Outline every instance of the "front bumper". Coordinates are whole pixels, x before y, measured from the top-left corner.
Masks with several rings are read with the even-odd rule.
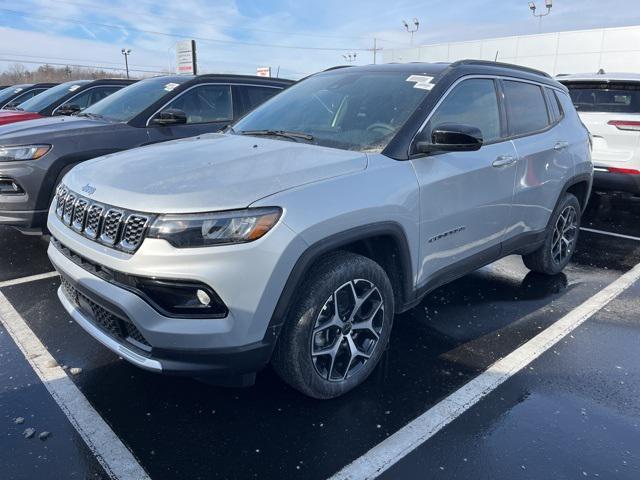
[[[293,265],[306,246],[303,240],[282,223],[260,240],[248,244],[195,249],[176,249],[163,240],[146,239],[134,255],[112,249],[90,240],[63,224],[54,213],[50,213],[48,226],[53,237],[63,246],[59,250],[53,241],[47,250],[51,261],[64,280],[98,307],[99,315],[104,310],[118,317],[120,335],[115,335],[98,322],[90,304],[79,305],[63,290],[59,294],[66,309],[92,336],[122,357],[143,368],[159,371],[201,376],[255,372],[268,363],[281,325],[272,319],[275,307]],[[94,271],[74,257],[80,257],[101,268],[132,276],[200,282],[212,288],[228,308],[228,314],[222,318],[178,318],[167,316],[156,309],[142,297]],[[144,341],[143,345],[132,341],[137,335],[127,336],[128,324],[133,325]],[[68,255],[67,249],[76,255]]]
[[[39,229],[46,225],[46,221],[48,210],[0,210],[0,225],[12,226],[22,230]]]
[[[593,190],[615,191],[624,192],[635,194],[640,194],[640,175],[636,175],[606,172],[595,170],[594,175]]]
[[[58,290],[58,296],[65,309],[81,327],[102,344],[126,360],[144,369],[155,372],[199,376],[235,375],[255,372],[263,368],[269,361],[277,336],[277,328],[273,327],[261,341],[243,346],[223,348],[192,348],[189,333],[176,333],[176,327],[187,322],[197,322],[210,333],[202,333],[203,337],[216,334],[211,332],[224,331],[230,319],[207,319],[189,320],[164,317],[151,308],[143,299],[90,273],[65,256],[52,241],[48,253],[54,266],[61,276],[62,284]],[[153,331],[154,325],[159,325],[168,332]]]

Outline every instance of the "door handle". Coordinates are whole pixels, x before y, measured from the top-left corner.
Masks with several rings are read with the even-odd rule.
[[[496,158],[496,159],[492,164],[493,167],[497,167],[498,168],[508,166],[513,164],[516,162],[516,158],[514,156],[508,155],[501,155]]]
[[[569,143],[565,141],[558,141],[554,146],[554,150],[559,151],[566,149],[569,145]]]

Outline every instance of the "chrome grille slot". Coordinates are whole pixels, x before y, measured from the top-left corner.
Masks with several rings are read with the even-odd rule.
[[[88,208],[86,224],[84,233],[90,238],[97,239],[100,227],[100,223],[104,209],[101,205],[93,204]]]
[[[55,210],[58,217],[62,218],[64,211],[65,202],[68,191],[65,186],[59,186],[56,195],[56,208]]]
[[[148,217],[132,214],[127,219],[121,241],[121,246],[126,250],[135,250],[141,243],[148,221]]]
[[[69,193],[66,197],[64,206],[63,221],[68,225],[71,223],[73,211],[74,204],[77,197],[73,193]]]
[[[108,247],[132,254],[138,249],[144,240],[147,230],[157,216],[150,214],[132,211],[94,202],[89,198],[71,191],[64,185],[60,185],[56,191],[55,202],[55,210],[58,217],[68,226],[81,235]]]
[[[75,204],[72,223],[72,227],[77,231],[81,232],[84,228],[86,211],[89,203],[88,201],[80,197]]]
[[[122,211],[116,210],[109,210],[105,215],[102,228],[102,233],[100,237],[101,241],[112,246],[116,244],[121,228],[121,221],[124,215]]]

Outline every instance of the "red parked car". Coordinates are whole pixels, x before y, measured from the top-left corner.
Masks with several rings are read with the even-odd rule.
[[[0,111],[0,125],[29,120],[56,115],[69,115],[77,113],[91,105],[105,98],[120,89],[131,84],[135,80],[118,79],[80,80],[64,83],[48,89],[20,104],[12,107],[6,107]]]

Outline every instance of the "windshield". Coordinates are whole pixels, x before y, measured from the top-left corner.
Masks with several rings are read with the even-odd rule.
[[[312,137],[308,142],[330,147],[362,151],[382,151],[429,92],[423,83],[415,81],[405,72],[351,72],[346,69],[311,77],[289,88],[253,111],[233,126],[234,133],[268,131],[277,131],[302,133]],[[292,137],[274,136],[279,139],[292,139]]]
[[[117,91],[104,99],[85,109],[80,115],[104,117],[108,120],[119,122],[128,122],[158,100],[170,92],[181,84],[192,79],[192,77],[187,76],[183,77],[156,77],[140,81]]]
[[[578,112],[593,112],[628,113],[632,114],[636,113],[640,113],[640,83],[613,83],[615,82],[596,84],[598,83],[564,83],[568,88],[572,100]]]
[[[0,103],[4,101],[5,101],[16,93],[20,92],[22,90],[27,87],[31,87],[31,84],[21,84],[19,85],[15,85],[13,86],[0,91]]]
[[[48,89],[43,92],[20,104],[16,109],[31,112],[38,112],[46,108],[69,93],[77,90],[82,86],[90,82],[89,80],[76,81],[64,83]]]

